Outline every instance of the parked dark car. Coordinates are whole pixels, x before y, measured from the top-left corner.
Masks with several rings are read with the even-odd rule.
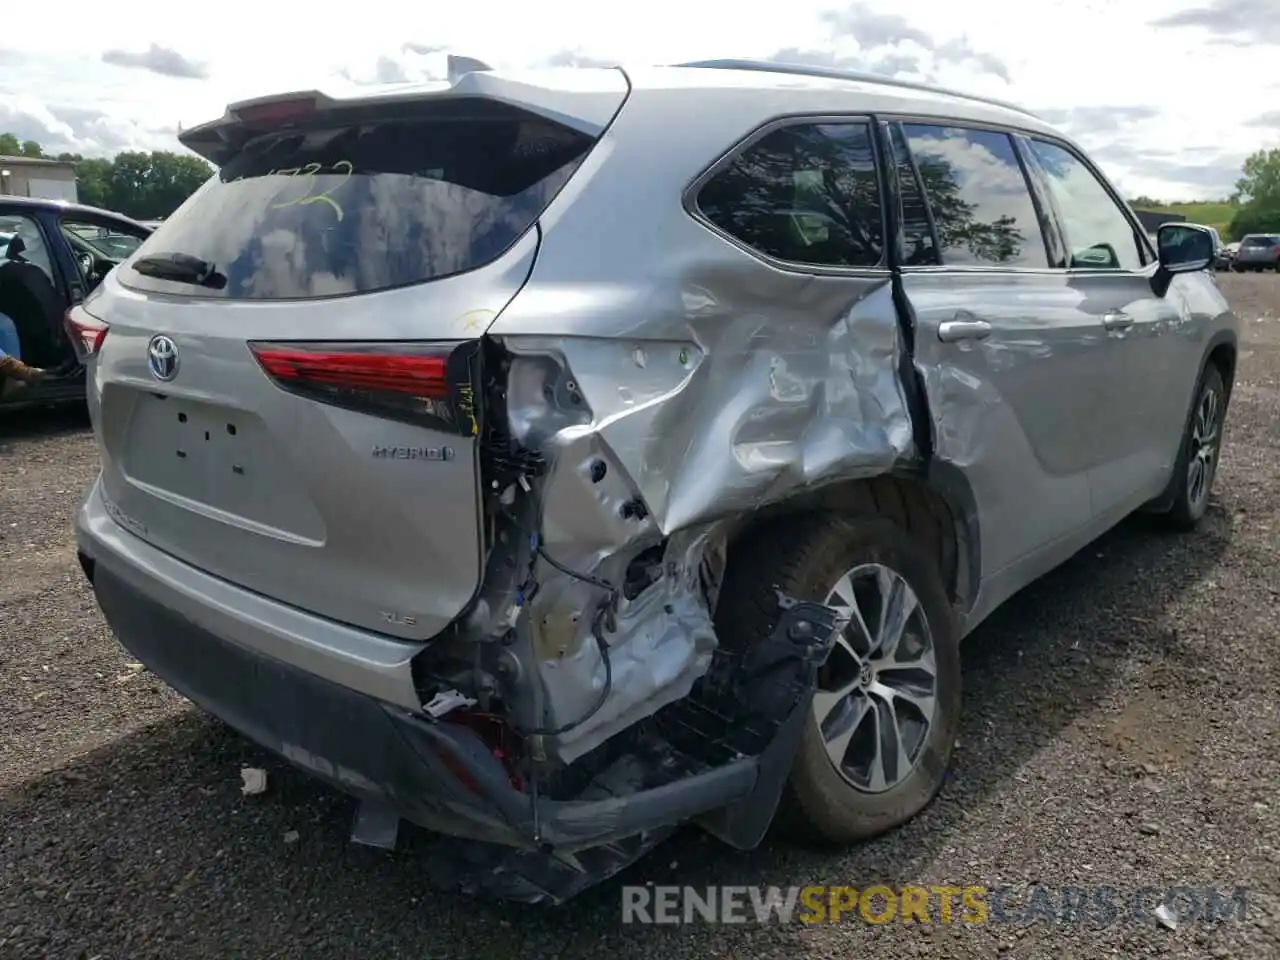
[[[153,230],[123,216],[103,210],[59,201],[17,197],[0,197],[0,312],[12,318],[18,330],[24,362],[50,371],[45,379],[20,391],[0,391],[0,408],[83,399],[84,370],[63,320],[66,311],[95,288],[110,269],[124,261]]]
[[[1269,269],[1280,271],[1280,234],[1249,234],[1242,239],[1235,263],[1235,268],[1240,271],[1261,271]]]

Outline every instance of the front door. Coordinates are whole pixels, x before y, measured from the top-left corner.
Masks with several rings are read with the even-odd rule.
[[[962,471],[981,523],[981,608],[989,609],[1045,567],[1037,561],[1090,523],[1093,515],[1088,478],[1091,440],[1085,424],[1096,391],[1105,338],[1096,319],[1082,311],[1062,269],[1056,236],[1035,200],[1011,136],[999,131],[919,123],[889,124],[902,200],[902,285],[915,323],[916,364],[923,373],[934,432],[936,458]]]
[[[1039,176],[1043,178],[1067,247],[1067,281],[1082,311],[1105,331],[1101,385],[1088,416],[1091,488],[1096,512],[1114,520],[1161,493],[1176,455],[1183,405],[1167,395],[1168,385],[1179,382],[1180,346],[1192,330],[1191,312],[1176,286],[1159,297],[1154,291],[1155,257],[1136,225],[1100,176],[1070,146],[1033,137],[1023,141]],[[1179,414],[1172,421],[1168,411]]]
[[[113,267],[123,261],[146,240],[150,233],[146,228],[111,217],[83,212],[72,212],[59,218],[59,228],[70,255],[69,270],[73,270],[86,293],[92,290]]]

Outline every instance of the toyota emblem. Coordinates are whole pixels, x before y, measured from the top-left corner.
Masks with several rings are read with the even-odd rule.
[[[149,370],[155,379],[166,382],[173,380],[178,371],[179,363],[179,358],[176,346],[172,339],[164,335],[156,335],[150,340],[147,353]]]

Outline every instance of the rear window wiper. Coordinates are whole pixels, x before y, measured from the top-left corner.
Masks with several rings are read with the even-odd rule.
[[[191,284],[216,289],[223,289],[227,283],[227,277],[217,270],[215,265],[195,256],[176,252],[151,255],[140,258],[132,263],[132,269],[143,275],[174,282]]]

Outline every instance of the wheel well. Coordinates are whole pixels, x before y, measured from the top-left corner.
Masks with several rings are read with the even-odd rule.
[[[829,511],[848,518],[869,517],[888,518],[929,548],[936,556],[949,599],[955,604],[969,602],[966,578],[969,564],[970,548],[957,511],[945,496],[916,476],[883,475],[878,477],[838,482],[761,509],[745,518],[730,534],[728,546],[730,553],[741,538],[758,527],[782,516]]]
[[[1226,392],[1229,398],[1232,388],[1237,357],[1236,347],[1232,344],[1228,343],[1220,343],[1209,354],[1208,363],[1213,364],[1218,370],[1222,377]]]

